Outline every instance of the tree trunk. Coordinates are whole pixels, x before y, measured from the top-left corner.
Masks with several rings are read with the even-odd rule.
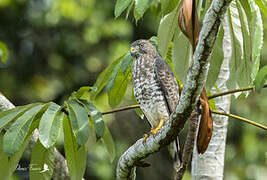
[[[192,180],[206,179],[213,180],[223,180],[224,160],[226,138],[228,121],[228,117],[226,116],[217,115],[213,114],[213,134],[208,148],[206,152],[202,155],[198,155],[197,151],[195,146],[193,154],[192,163],[192,167],[191,171],[192,175]],[[221,67],[220,73],[216,82],[218,87],[221,92],[227,91],[226,80],[227,82],[230,73],[229,68],[229,61],[231,57],[231,43],[229,31],[229,26],[227,23],[226,18],[224,18],[223,25],[224,31],[223,48],[224,54],[224,58],[223,63]],[[230,106],[231,94],[226,96],[222,96],[215,99],[216,106],[218,110],[222,109],[224,111],[229,112]],[[218,93],[214,87],[212,90],[212,94]]]

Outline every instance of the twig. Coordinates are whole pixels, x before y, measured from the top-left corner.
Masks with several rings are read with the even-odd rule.
[[[211,110],[212,113],[226,116],[234,118],[250,124],[263,129],[266,130],[267,130],[267,127],[261,124],[250,120],[236,115],[230,114],[224,112],[213,110]]]
[[[141,108],[140,107],[137,103],[137,105],[131,105],[118,108],[103,112],[102,111],[102,115],[111,114],[112,113],[128,110],[137,108]]]
[[[212,99],[217,97],[226,95],[235,93],[240,92],[253,90],[255,87],[253,86],[250,87],[237,89],[224,92],[212,95],[208,97],[208,99]],[[266,84],[262,87],[265,88],[267,87],[267,84]]]

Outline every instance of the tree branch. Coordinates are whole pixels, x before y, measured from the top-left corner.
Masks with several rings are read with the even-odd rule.
[[[165,123],[156,136],[149,136],[146,140],[146,142],[143,141],[143,138],[138,140],[135,144],[130,147],[120,158],[117,167],[117,179],[134,179],[132,175],[135,170],[134,164],[171,143],[176,138],[183,127],[187,119],[189,119],[198,99],[206,80],[209,62],[208,60],[212,50],[218,31],[221,21],[228,7],[231,0],[214,0],[211,5],[205,16],[203,23],[203,27],[200,34],[199,42],[193,57],[193,66],[189,70],[184,88],[181,95],[180,102],[177,106],[174,113],[171,116]]]
[[[70,179],[69,173],[65,159],[56,148],[54,148],[55,160],[55,164],[53,174],[53,179],[68,179],[66,180]],[[2,111],[11,109],[16,107],[4,96],[4,95],[0,93],[0,112]],[[38,131],[39,130],[35,130],[29,143],[28,148],[24,151],[28,151],[31,152],[34,145],[38,139],[39,134]]]
[[[242,121],[255,126],[261,128],[265,130],[267,130],[267,127],[261,124],[250,120],[242,117],[231,114],[229,114],[227,113],[214,110],[211,110],[212,113],[226,116],[234,118]]]

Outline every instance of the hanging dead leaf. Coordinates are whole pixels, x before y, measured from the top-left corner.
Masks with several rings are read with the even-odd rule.
[[[209,143],[211,139],[213,128],[213,121],[211,113],[209,106],[208,99],[207,97],[205,88],[203,88],[200,98],[201,112],[201,117],[198,134],[197,139],[197,147],[198,153],[203,154],[207,150]]]

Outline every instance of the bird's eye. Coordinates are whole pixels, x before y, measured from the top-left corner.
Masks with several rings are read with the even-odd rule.
[[[142,44],[138,45],[142,48],[145,46]]]

